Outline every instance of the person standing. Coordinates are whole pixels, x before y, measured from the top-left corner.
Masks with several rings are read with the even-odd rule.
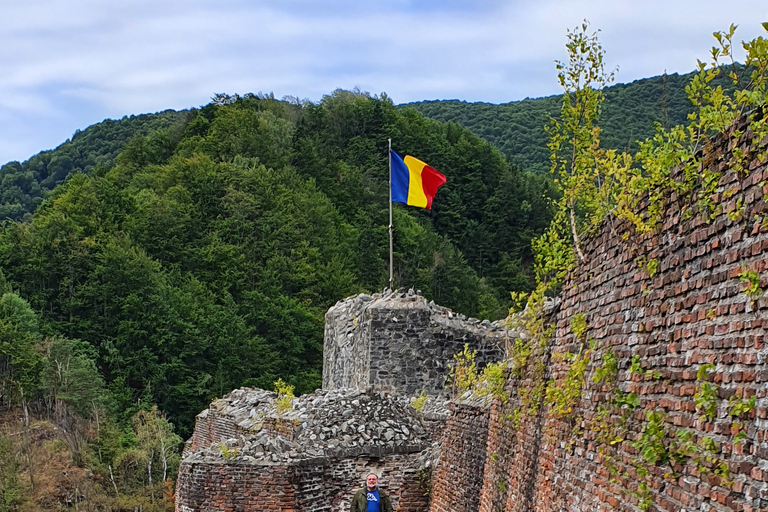
[[[372,473],[366,477],[366,486],[358,491],[354,497],[350,508],[350,512],[393,512],[393,508],[390,501],[389,496],[378,488],[378,476]]]

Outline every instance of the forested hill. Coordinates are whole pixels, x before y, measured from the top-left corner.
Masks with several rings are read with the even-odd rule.
[[[72,138],[54,150],[41,152],[23,163],[9,162],[0,169],[0,219],[18,220],[33,212],[55,187],[77,172],[89,174],[99,166],[110,168],[126,143],[136,134],[146,135],[164,128],[168,137],[178,137],[192,114],[188,110],[177,112],[169,110],[161,113],[126,117],[119,120],[106,120],[74,134]],[[534,172],[548,171],[550,153],[547,147],[548,136],[545,131],[551,117],[557,117],[562,101],[562,95],[501,104],[471,103],[454,100],[417,102],[398,106],[402,108],[413,108],[430,118],[440,121],[457,123],[499,148],[513,165]],[[634,142],[654,135],[654,123],[670,126],[684,124],[692,108],[685,89],[694,74],[685,75],[671,74],[612,86],[605,90],[606,99],[601,119],[603,147],[622,150],[633,149]],[[728,87],[724,77],[715,80]]]
[[[548,137],[545,131],[551,117],[557,117],[562,103],[562,95],[499,104],[471,103],[456,100],[415,102],[404,105],[416,109],[426,116],[437,120],[456,122],[498,147],[514,164],[535,172],[544,172],[550,169],[550,152],[547,147]],[[600,120],[602,146],[610,149],[637,150],[636,142],[654,136],[656,122],[666,127],[685,124],[687,115],[694,110],[685,90],[695,73],[680,75],[675,73],[636,81],[628,84],[618,84],[605,89],[605,100]],[[714,81],[726,87],[731,86],[723,74]]]
[[[157,113],[133,116],[127,116],[119,120],[107,120],[93,125],[82,131],[78,130],[72,137],[54,150],[42,151],[23,163],[12,161],[0,167],[0,220],[9,219],[18,220],[33,212],[55,187],[79,171],[89,174],[98,167],[111,168],[114,164],[117,156],[127,142],[136,134],[146,135],[161,129],[167,129],[169,133],[176,133],[185,125],[189,115],[189,111],[178,112],[171,110]]]
[[[85,342],[107,386],[108,401],[124,421],[143,405],[155,403],[187,435],[195,416],[213,398],[245,384],[270,389],[279,377],[306,393],[320,385],[323,315],[336,301],[359,291],[379,291],[387,285],[388,236],[387,139],[401,152],[416,155],[445,174],[448,182],[437,194],[432,211],[394,205],[395,285],[417,287],[430,299],[472,316],[500,317],[511,290],[529,288],[530,238],[544,229],[550,217],[545,199],[548,181],[509,166],[499,151],[459,125],[429,120],[414,110],[397,108],[387,99],[339,91],[317,103],[295,104],[257,96],[226,98],[174,118],[163,128],[133,135],[114,161],[96,165],[91,173],[76,172],[23,222],[7,222],[0,232],[1,292],[12,295],[16,310],[34,311],[40,327],[26,334],[28,353],[20,345],[0,346],[0,358],[10,374],[0,372],[10,396],[44,399],[47,381],[40,376],[39,356],[48,337]],[[25,332],[26,327],[0,309],[0,343],[5,327]]]

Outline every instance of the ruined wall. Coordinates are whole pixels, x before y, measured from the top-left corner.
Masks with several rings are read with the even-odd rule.
[[[366,311],[374,300],[374,296],[362,294],[342,300],[330,309],[325,316],[323,359],[323,389],[348,388],[364,389],[370,385],[370,322],[366,317]]]
[[[452,402],[449,421],[444,435],[440,461],[435,473],[432,492],[433,497],[428,512],[474,512],[478,510],[484,478],[484,468],[486,456],[486,443],[488,435],[490,405],[483,399]]]
[[[711,223],[683,198],[671,196],[660,233],[625,241],[607,228],[587,245],[588,260],[564,286],[555,337],[548,348],[552,355],[532,358],[524,369],[526,378],[507,382],[512,399],[505,405],[495,403],[491,416],[480,511],[631,511],[643,509],[673,511],[768,511],[768,349],[765,344],[768,327],[768,298],[763,291],[756,297],[747,296],[741,276],[745,270],[758,272],[761,290],[768,288],[768,230],[764,221],[768,174],[765,161],[751,161],[748,176],[728,171],[729,143],[716,143],[705,161],[724,173],[716,198],[725,211]],[[532,374],[538,371],[564,385],[569,362],[561,356],[578,353],[583,343],[571,332],[571,319],[585,313],[590,336],[596,345],[575,410],[558,418],[546,407]],[[619,358],[615,383],[596,383],[593,378],[607,347]],[[707,393],[696,395],[708,378],[714,382],[715,419],[702,415]],[[734,416],[733,400],[756,396],[755,409]],[[637,264],[638,257],[659,262],[655,275]],[[715,365],[710,377],[697,378],[697,370],[707,362]],[[751,141],[744,138],[740,148],[748,152]],[[630,405],[632,393],[637,394],[637,407]],[[734,421],[744,422],[738,430],[732,428]],[[654,452],[660,457],[655,463],[649,462]],[[691,434],[687,448],[683,438]],[[622,429],[622,414],[628,418]]]
[[[253,425],[254,419],[263,420],[264,413],[263,409],[271,404],[277,398],[275,393],[253,388],[241,388],[230,393],[224,398],[215,400],[208,408],[197,415],[194,432],[190,439],[185,444],[183,455],[208,447],[212,444],[247,434]]]
[[[198,417],[195,432],[184,453],[177,482],[176,512],[216,512],[276,510],[346,512],[353,494],[364,482],[367,474],[374,472],[381,476],[381,488],[388,493],[399,512],[424,512],[428,505],[429,471],[439,454],[439,440],[424,424],[432,428],[447,416],[446,402],[430,398],[428,410],[432,420],[422,423],[421,415],[410,406],[408,397],[390,395],[368,390],[323,390],[293,399],[292,410],[277,411],[276,394],[252,388],[241,388],[216,401]]]
[[[423,390],[433,396],[446,396],[445,381],[453,355],[461,351],[466,343],[477,351],[477,363],[481,369],[487,362],[495,362],[501,359],[505,340],[510,334],[497,323],[468,318],[454,313],[449,309],[435,305],[413,291],[400,291],[356,296],[337,303],[326,315],[324,348],[323,387],[329,389],[348,387],[365,389],[369,386],[381,391],[396,392],[407,395],[417,395]]]
[[[243,512],[249,511],[270,512],[282,512],[295,509],[295,493],[294,474],[295,468],[287,466],[272,466],[266,471],[261,467],[242,462],[238,463],[221,464],[206,462],[183,464],[178,470],[176,512],[222,511]]]

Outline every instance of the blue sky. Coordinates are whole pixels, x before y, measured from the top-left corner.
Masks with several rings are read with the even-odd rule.
[[[272,93],[279,98],[287,95],[317,101],[337,88],[364,90],[376,94],[386,92],[395,103],[437,99],[454,99],[500,103],[560,93],[553,61],[565,58],[565,33],[586,18],[600,34],[609,67],[619,66],[618,83],[661,74],[692,71],[698,58],[705,60],[714,41],[711,33],[737,23],[739,40],[765,34],[759,23],[768,20],[768,3],[764,0],[698,1],[542,0],[534,2],[490,0],[346,0],[327,2],[304,0],[140,0],[119,2],[112,0],[3,0],[0,5],[4,27],[0,34],[0,163],[26,160],[37,152],[56,147],[77,131],[106,118],[205,105],[215,93]]]

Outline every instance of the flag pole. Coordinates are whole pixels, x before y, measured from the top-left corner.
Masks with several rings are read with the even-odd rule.
[[[391,155],[392,150],[391,147],[391,137],[388,141],[389,177],[389,289],[393,290],[393,235],[392,212],[392,168],[391,164],[392,160]]]

